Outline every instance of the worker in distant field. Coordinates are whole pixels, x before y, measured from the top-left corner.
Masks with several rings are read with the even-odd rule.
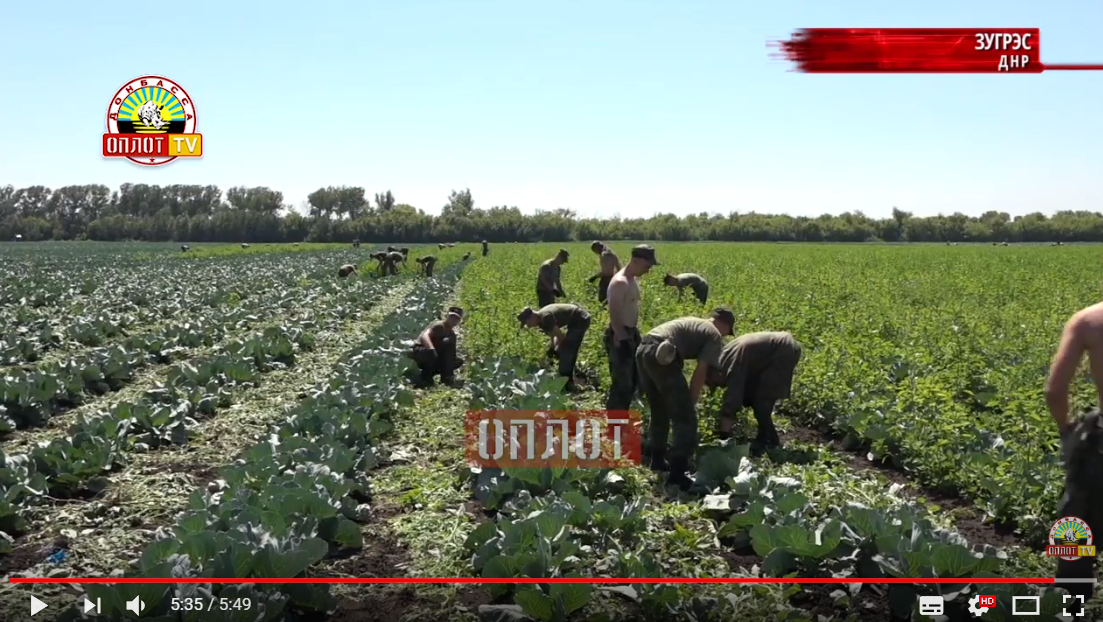
[[[360,242],[358,238],[353,240],[352,245],[355,248],[359,248],[360,246]]]
[[[443,384],[454,385],[455,373],[464,363],[463,359],[457,357],[457,336],[455,330],[462,320],[464,313],[461,307],[450,307],[443,320],[437,320],[433,322],[421,332],[413,346],[410,355],[420,369],[420,380],[426,385],[431,385],[438,374]]]
[[[339,267],[338,274],[339,278],[346,278],[353,274],[357,274],[357,269],[355,265],[351,264],[347,264]]]
[[[369,258],[378,261],[377,267],[380,276],[384,276],[388,273],[386,265],[387,261],[387,253],[382,251],[378,252],[369,253]]]
[[[1103,404],[1103,302],[1076,312],[1066,324],[1044,388],[1047,405],[1060,433],[1062,460],[1066,470],[1064,495],[1057,511],[1057,517],[1076,517],[1084,521],[1093,532],[1103,531],[1103,496],[1098,489],[1103,478],[1103,420],[1098,407],[1078,420],[1070,418],[1070,388],[1082,359],[1087,352],[1090,373],[1097,392],[1097,404]],[[1094,578],[1095,557],[1081,557],[1074,560],[1057,559],[1057,579],[1069,578],[1084,579]],[[1085,602],[1093,596],[1093,583],[1076,583],[1063,586],[1073,595],[1083,596]],[[1067,604],[1073,616],[1082,616],[1081,603],[1073,600]]]
[[[610,411],[625,411],[629,409],[639,388],[639,378],[635,355],[642,339],[638,328],[641,292],[638,280],[658,264],[655,249],[647,245],[638,245],[632,249],[629,262],[610,279],[607,301],[610,321],[603,334],[603,341],[608,359],[611,383],[605,407]]]
[[[690,287],[701,304],[707,304],[709,289],[709,284],[704,278],[697,274],[691,273],[684,273],[676,275],[667,274],[663,277],[665,285],[675,287],[678,289],[679,296],[684,296],[684,288]]]
[[[673,441],[670,446],[668,483],[686,489],[692,483],[685,473],[698,445],[696,407],[710,370],[719,367],[724,335],[733,335],[734,314],[726,308],[717,308],[709,319],[685,317],[670,321],[653,328],[643,339],[636,356],[644,392],[650,405],[651,413],[647,437],[651,468],[662,471],[667,467],[667,438],[672,427]],[[683,372],[684,361],[696,359],[698,364],[688,384]]]
[[[730,438],[736,415],[744,407],[752,407],[758,426],[758,433],[751,446],[757,452],[769,447],[778,447],[781,443],[772,418],[776,402],[790,396],[794,371],[802,356],[802,348],[790,332],[757,332],[743,335],[726,344],[721,353],[718,368],[710,368],[707,385],[714,388],[723,387],[725,391],[720,411],[719,434],[722,439]]]
[[[426,277],[433,277],[433,269],[437,260],[436,256],[429,255],[418,258],[414,261],[420,265],[420,273]]]
[[[484,239],[481,243],[482,249],[482,256],[487,256],[489,251],[488,248],[488,241]]]
[[[599,272],[590,278],[588,282],[598,281],[598,301],[606,304],[609,284],[614,276],[621,268],[619,259],[609,246],[599,241],[594,241],[591,245],[591,249],[595,254],[599,255]]]
[[[575,390],[576,386],[574,371],[578,355],[585,335],[591,324],[591,318],[588,312],[580,306],[574,304],[559,303],[546,306],[534,311],[531,307],[526,307],[517,317],[523,327],[538,328],[551,338],[547,353],[551,357],[557,358],[559,362],[558,369],[559,375],[568,379],[566,389]]]
[[[387,274],[395,275],[398,273],[397,268],[399,264],[405,265],[406,258],[400,251],[392,251],[387,253],[386,258]]]
[[[567,296],[561,284],[561,266],[569,260],[568,250],[560,249],[556,256],[543,262],[539,268],[537,286],[536,285],[538,304],[541,308],[554,303],[556,298]]]
[[[468,261],[471,257],[471,252],[468,252],[464,254],[461,260],[464,261]]]

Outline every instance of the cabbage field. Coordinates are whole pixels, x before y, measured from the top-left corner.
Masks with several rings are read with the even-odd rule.
[[[656,243],[662,271],[701,273],[712,285],[708,307],[663,285],[660,271],[643,278],[642,328],[724,304],[736,312],[737,333],[787,329],[805,346],[791,399],[781,404],[778,422],[785,448],[752,459],[744,443],[754,434],[753,416],[738,422],[736,443],[722,444],[712,433],[719,395],[705,396],[700,411],[702,441],[692,491],[676,494],[642,466],[612,470],[478,470],[463,463],[463,414],[471,408],[553,409],[602,407],[601,389],[566,395],[544,356],[543,336],[517,327],[516,312],[534,301],[535,268],[559,248],[553,244],[494,244],[485,258],[476,244],[411,249],[440,258],[433,278],[418,277],[413,262],[397,276],[376,277],[366,247],[194,245],[188,253],[168,244],[0,243],[0,576],[114,576],[243,578],[616,577],[628,578],[1053,576],[1053,564],[1039,552],[1062,490],[1056,433],[1043,404],[1041,386],[1065,319],[1100,298],[1098,247]],[[158,584],[5,586],[0,606],[23,610],[30,592],[51,605],[35,619],[81,619],[76,600],[83,592],[105,603],[99,619],[126,620],[123,603],[139,594],[148,606],[142,620],[457,620],[565,622],[571,620],[920,620],[916,596],[940,593],[952,601],[950,619],[970,619],[964,604],[972,593],[995,593],[998,604],[982,620],[1010,620],[1011,595],[1041,594],[1043,614],[1030,620],[1056,620],[1062,606],[1060,590],[1006,585],[638,583],[612,584],[179,584]],[[459,345],[467,362],[461,387],[412,388],[405,344],[451,303],[466,308]],[[576,243],[562,272],[568,300],[585,306],[595,319],[580,356],[580,369],[599,388],[609,381],[600,332],[607,319],[588,280],[598,264],[587,243]],[[251,611],[173,611],[172,597],[251,598]],[[1077,406],[1094,406],[1094,387],[1083,377],[1077,384]],[[342,281],[335,272],[344,263],[361,264],[361,276]],[[612,244],[623,258],[633,244]]]

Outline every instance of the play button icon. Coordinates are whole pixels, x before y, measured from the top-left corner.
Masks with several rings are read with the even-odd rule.
[[[44,602],[32,595],[30,598],[31,600],[31,616],[35,615],[49,606]]]

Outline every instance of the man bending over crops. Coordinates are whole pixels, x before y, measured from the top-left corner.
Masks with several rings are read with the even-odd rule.
[[[676,275],[667,274],[663,277],[665,285],[677,288],[679,296],[684,296],[684,291],[687,286],[691,289],[701,304],[707,304],[709,289],[709,284],[704,278],[697,274],[691,273],[684,273]]]
[[[546,306],[534,311],[531,307],[527,307],[518,315],[518,319],[523,327],[538,328],[551,338],[547,351],[548,356],[558,358],[559,362],[558,369],[560,376],[567,378],[566,390],[574,390],[576,386],[574,374],[578,355],[585,335],[591,324],[591,318],[587,311],[578,305],[561,303]]]
[[[1066,325],[1044,389],[1047,406],[1060,432],[1063,461],[1066,469],[1065,492],[1058,511],[1058,517],[1075,516],[1085,521],[1092,530],[1103,529],[1103,495],[1099,484],[1103,479],[1103,419],[1098,408],[1078,420],[1070,419],[1070,388],[1084,353],[1088,355],[1089,367],[1098,395],[1098,404],[1103,405],[1103,302],[1084,309],[1073,315]],[[1057,578],[1094,578],[1095,557],[1081,557],[1074,560],[1057,559]],[[1092,596],[1092,584],[1069,584],[1066,588],[1071,594],[1084,596],[1085,601]],[[1079,601],[1074,600],[1070,603],[1073,615],[1081,615]]]
[[[561,281],[561,266],[569,260],[568,250],[560,249],[556,256],[542,263],[538,271],[537,291],[538,305],[544,307],[554,303],[556,298],[566,296]]]
[[[772,417],[776,402],[789,397],[795,369],[802,355],[802,347],[789,332],[759,332],[743,335],[728,343],[722,350],[718,368],[711,370],[706,383],[711,387],[726,387],[720,411],[720,438],[730,438],[736,415],[744,406],[753,408],[758,427],[758,435],[751,445],[753,450],[760,451],[767,447],[778,447],[780,442]]]
[[[402,253],[396,250],[396,251],[387,252],[384,264],[386,274],[394,275],[398,274],[397,267],[399,263],[405,264],[406,258]]]
[[[339,267],[338,274],[339,278],[346,278],[353,274],[356,274],[357,272],[356,266],[352,264],[347,264]]]
[[[436,256],[430,255],[415,259],[416,263],[420,264],[421,272],[425,277],[433,277],[433,269],[437,260]]]
[[[644,392],[651,407],[648,437],[651,469],[666,470],[666,450],[668,433],[673,429],[673,441],[670,448],[670,455],[668,483],[686,489],[691,483],[686,474],[689,461],[698,446],[696,407],[710,370],[719,367],[724,335],[733,335],[734,315],[729,309],[717,308],[709,319],[686,317],[670,321],[655,327],[644,337],[636,355]],[[697,359],[697,365],[691,380],[688,384],[683,371],[684,361]]]
[[[599,241],[596,241],[591,244],[591,250],[595,253],[599,255],[599,272],[590,278],[588,282],[598,281],[598,301],[606,304],[609,285],[613,277],[621,268],[619,259],[615,254],[610,247]]]
[[[438,374],[443,383],[449,385],[453,384],[455,371],[463,365],[463,360],[457,357],[457,337],[454,329],[462,321],[463,311],[460,307],[450,307],[444,319],[435,321],[422,331],[412,348],[410,355],[420,369],[420,380],[426,385],[431,385]]]
[[[659,265],[653,248],[647,245],[640,245],[633,248],[629,261],[610,281],[607,300],[610,322],[603,335],[603,343],[608,357],[611,382],[606,407],[609,411],[624,411],[629,409],[639,386],[636,353],[641,341],[638,325],[641,293],[638,279],[649,272],[653,266]]]

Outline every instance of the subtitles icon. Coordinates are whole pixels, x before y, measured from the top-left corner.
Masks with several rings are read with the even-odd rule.
[[[944,612],[944,599],[940,596],[919,596],[919,613],[923,615],[932,616],[941,616]]]
[[[1013,596],[1013,606],[1012,615],[1035,616],[1040,616],[1040,596]],[[1032,611],[1026,611],[1020,610],[1020,602],[1022,601],[1033,602],[1033,605],[1029,607]]]

